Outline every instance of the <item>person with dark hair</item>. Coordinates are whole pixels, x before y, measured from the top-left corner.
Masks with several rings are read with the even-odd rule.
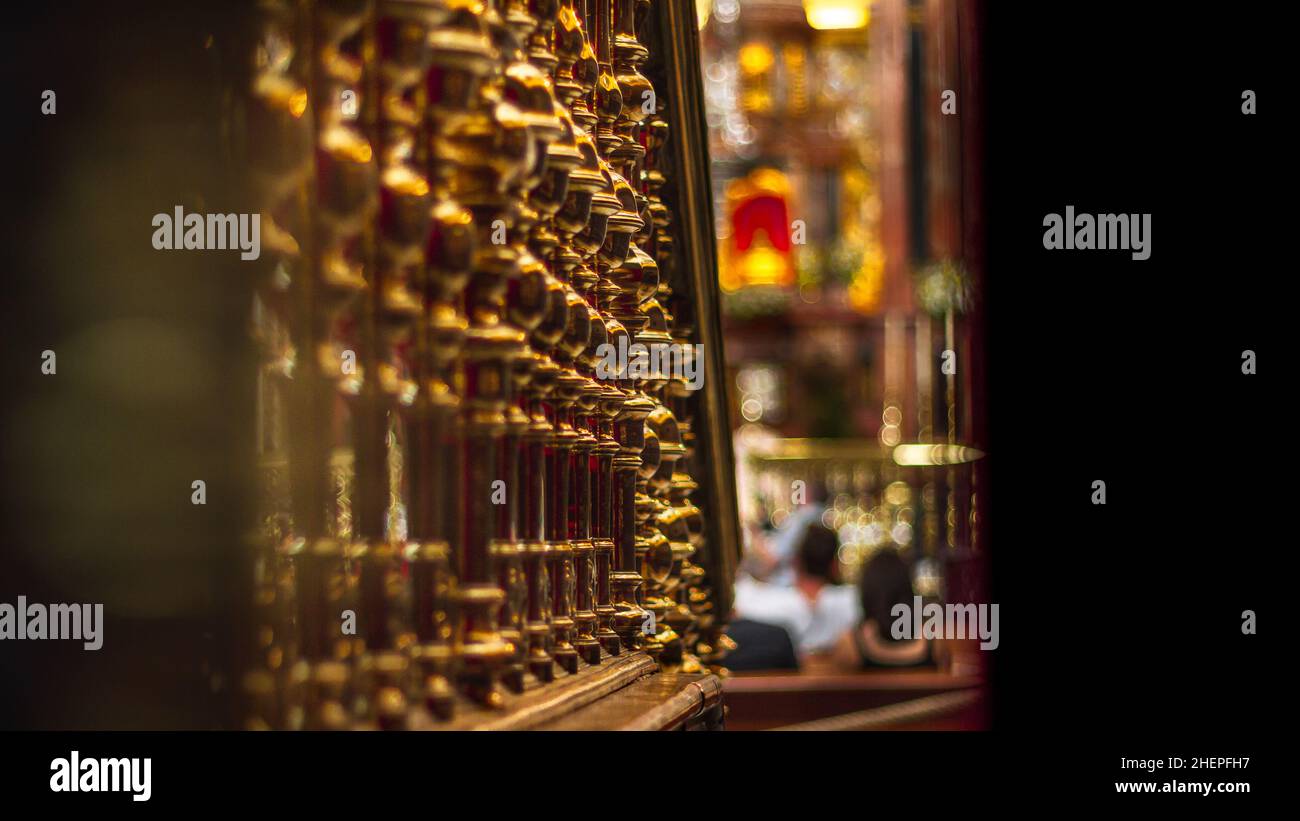
[[[851,586],[838,584],[838,536],[820,523],[812,523],[807,529],[800,543],[795,564],[795,577],[793,586],[770,584],[745,577],[738,579],[735,590],[735,614],[737,618],[779,626],[786,630],[801,655],[824,653],[832,649],[837,638],[860,620],[861,613],[857,594]]]
[[[876,551],[862,567],[858,588],[862,617],[861,623],[844,632],[834,646],[832,661],[836,666],[852,670],[925,666],[934,665],[942,652],[942,646],[920,637],[910,639],[896,638],[891,627],[898,617],[895,608],[899,605],[913,606],[914,597],[910,569],[895,549],[883,548]]]
[[[800,544],[797,559],[797,576],[796,585],[817,582],[824,584],[832,583],[837,577],[836,567],[839,544],[837,535],[819,522],[808,527]]]
[[[755,566],[753,576],[776,585],[792,586],[797,579],[800,547],[810,528],[820,523],[826,509],[827,493],[823,482],[811,479],[806,485],[808,500],[785,518],[779,528],[765,536],[757,545],[755,560],[749,563]]]

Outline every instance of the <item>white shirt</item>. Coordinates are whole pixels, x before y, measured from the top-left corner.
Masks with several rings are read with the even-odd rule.
[[[856,588],[848,585],[826,585],[819,591],[816,600],[811,603],[797,588],[760,582],[744,576],[735,585],[735,611],[737,617],[786,628],[799,654],[830,651],[840,636],[860,623],[862,619],[860,603]]]

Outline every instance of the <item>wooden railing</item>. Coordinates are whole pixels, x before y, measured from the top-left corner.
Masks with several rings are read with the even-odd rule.
[[[842,722],[798,729],[987,729],[987,692],[982,678],[974,675],[955,675],[949,672],[909,670],[853,673],[761,673],[737,674],[725,681],[728,730],[758,730],[784,728],[839,716],[853,716]],[[967,693],[967,698],[933,698]],[[890,712],[879,708],[898,707]]]

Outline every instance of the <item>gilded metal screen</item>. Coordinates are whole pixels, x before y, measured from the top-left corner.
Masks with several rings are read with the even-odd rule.
[[[519,696],[633,662],[682,673],[721,672],[738,539],[721,356],[695,21],[688,4],[665,0],[472,0],[289,2],[266,0],[251,42],[252,80],[239,102],[236,141],[253,170],[263,248],[252,326],[261,353],[256,426],[262,493],[253,550],[255,624],[244,682],[247,726],[261,728],[440,727],[509,712]]]

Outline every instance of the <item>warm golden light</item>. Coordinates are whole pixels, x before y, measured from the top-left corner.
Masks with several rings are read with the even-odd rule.
[[[782,285],[788,279],[789,267],[785,258],[774,250],[766,233],[756,234],[755,245],[744,255],[741,270],[743,280],[750,285]]]
[[[867,27],[870,17],[870,0],[802,0],[809,25],[815,29],[824,30],[857,29]]]
[[[742,71],[751,76],[760,74],[771,68],[775,60],[775,56],[769,47],[761,43],[748,43],[741,48],[738,55],[738,61]]]
[[[899,444],[894,448],[893,455],[894,462],[901,466],[934,466],[972,462],[983,457],[984,453],[977,449],[963,446],[915,443],[917,444]]]

